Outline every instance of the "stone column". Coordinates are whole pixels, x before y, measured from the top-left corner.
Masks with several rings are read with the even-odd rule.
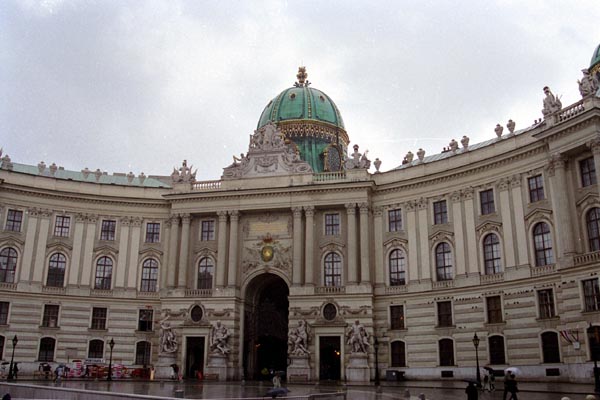
[[[227,279],[227,287],[235,287],[237,282],[237,269],[238,255],[237,257],[238,249],[238,233],[239,211],[229,211],[230,219],[230,229],[229,252],[229,259]]]
[[[170,218],[161,223],[164,228],[161,233],[161,241],[164,245],[165,250],[163,256],[162,261],[160,264],[160,268],[159,289],[163,289],[167,287],[168,262],[170,255],[170,246],[171,228],[172,222]]]
[[[32,273],[34,249],[38,217],[38,210],[33,208],[27,210],[27,225],[25,235],[25,244],[23,252],[23,257],[21,265],[20,276],[19,281],[28,282],[32,279],[31,272]]]
[[[369,224],[369,209],[367,203],[362,203],[359,205],[360,219],[360,259],[361,283],[370,284],[371,280],[370,267],[370,245]]]
[[[82,263],[81,257],[83,245],[85,222],[85,216],[81,214],[74,215],[74,218],[73,247],[72,258],[70,264],[68,276],[68,285],[76,286],[78,284]]]
[[[465,237],[463,229],[462,201],[462,196],[460,192],[456,191],[451,194],[452,207],[453,207],[452,219],[454,231],[455,243],[455,250],[456,276],[463,276],[466,274]]]
[[[595,170],[596,178],[598,183],[597,187],[600,192],[600,131],[599,135],[586,144],[590,148],[593,155]]]
[[[514,231],[516,232],[517,264],[518,265],[524,265],[529,263],[528,256],[528,241],[524,215],[524,205],[522,196],[521,181],[520,175],[516,175],[512,177],[510,182],[511,186],[512,202],[513,208],[512,208],[515,221]]]
[[[227,211],[217,211],[219,221],[218,228],[218,244],[217,264],[216,279],[217,287],[222,288],[225,286],[225,273],[227,254],[226,256],[227,246]]]
[[[85,242],[83,252],[83,261],[81,271],[82,271],[81,278],[81,284],[86,286],[91,285],[92,289],[94,287],[94,283],[91,278],[93,272],[95,273],[96,266],[92,264],[94,262],[93,258],[94,256],[93,251],[97,229],[96,230],[97,215],[88,215],[85,236]]]
[[[512,216],[509,193],[510,179],[503,179],[499,181],[498,186],[500,204],[499,205],[502,221],[504,236],[503,234],[504,250],[504,263],[506,267],[512,267],[516,265],[515,258],[515,247],[513,239],[513,225]],[[485,274],[485,270],[481,273]],[[524,223],[524,220],[520,220]]]
[[[179,224],[180,220],[179,216],[174,215],[169,219],[171,227],[170,231],[169,240],[169,250],[167,260],[167,288],[174,288],[176,284],[177,255],[177,249],[179,241]]]
[[[373,212],[374,216],[374,243],[375,247],[374,251],[375,259],[375,281],[376,285],[385,285],[384,261],[383,240],[384,225],[383,227],[383,209],[380,207],[375,207]]]
[[[313,252],[314,244],[314,206],[305,206],[304,208],[306,220],[305,231],[305,258],[304,256],[305,264],[305,285],[313,286],[315,284],[314,279],[314,264],[313,266],[314,256]]]
[[[428,218],[428,203],[426,199],[421,198],[417,203],[418,212],[419,240],[421,262],[420,265],[421,266],[419,279],[431,279],[430,250],[428,228],[431,224],[431,222]]]
[[[39,231],[37,239],[37,245],[33,275],[32,281],[37,283],[44,284],[43,280],[44,270],[46,259],[46,248],[49,231],[50,221],[50,217],[51,215],[49,211],[40,211],[39,226]]]
[[[301,206],[292,208],[293,216],[293,266],[292,279],[293,285],[298,286],[302,284],[302,273],[301,275],[302,267],[302,210]]]
[[[347,284],[356,284],[358,281],[357,260],[356,219],[356,203],[350,203],[346,204],[347,220],[347,233],[348,263],[347,261],[348,269],[348,277]]]
[[[475,218],[474,202],[473,198],[474,194],[474,190],[471,186],[462,190],[462,194],[464,201],[464,213],[466,237],[467,248],[466,257],[468,257],[467,262],[467,273],[479,273],[479,261],[478,254],[479,254],[477,241],[476,237]]]
[[[186,287],[187,276],[188,266],[189,252],[190,230],[191,218],[190,214],[181,214],[182,227],[181,232],[179,260],[177,279],[177,287],[182,288]]]
[[[137,280],[138,276],[139,254],[141,235],[141,228],[142,222],[141,218],[135,217],[137,218],[132,218],[131,223],[130,234],[131,236],[129,244],[129,260],[127,268],[127,273],[128,277],[127,282],[127,287],[134,290],[138,288],[138,284]]]
[[[126,217],[122,217],[119,222],[119,252],[117,256],[117,263],[116,267],[114,271],[115,277],[113,288],[124,288],[126,284],[126,273],[128,249],[129,231],[129,226],[132,218]]]
[[[414,201],[410,201],[405,204],[407,218],[406,219],[406,224],[408,236],[408,253],[407,257],[408,261],[408,271],[407,283],[410,281],[419,281],[419,263],[418,246],[419,242],[418,237],[418,229],[421,229],[417,223],[416,205]]]
[[[555,217],[555,224],[556,246],[557,250],[555,254],[556,260],[562,258],[566,255],[571,255],[574,251],[572,226],[569,215],[568,185],[566,178],[566,158],[558,153],[552,156],[548,169],[551,183],[552,199],[552,206]]]

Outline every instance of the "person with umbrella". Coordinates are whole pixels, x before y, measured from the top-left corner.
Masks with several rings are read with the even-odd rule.
[[[491,392],[495,390],[495,381],[494,370],[490,367],[485,366],[487,367],[483,367],[486,371],[486,375],[484,376],[483,385],[481,389],[483,393],[486,389]]]
[[[511,394],[508,400],[518,400],[517,394],[518,390],[516,378],[514,371],[506,370],[507,374],[504,381],[504,387],[503,400],[507,400],[507,394]]]

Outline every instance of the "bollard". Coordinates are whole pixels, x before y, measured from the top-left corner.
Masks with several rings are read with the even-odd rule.
[[[175,398],[184,398],[184,390],[182,389],[177,389],[173,391],[175,392]]]

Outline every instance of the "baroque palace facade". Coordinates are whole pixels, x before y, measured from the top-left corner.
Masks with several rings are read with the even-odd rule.
[[[399,370],[409,378],[473,377],[476,363],[500,370],[515,365],[524,379],[590,380],[593,357],[600,343],[600,204],[596,170],[600,172],[600,99],[597,86],[600,63],[600,46],[580,85],[583,99],[565,108],[547,88],[542,120],[516,131],[514,121],[496,128],[496,137],[473,146],[465,136],[439,154],[408,153],[400,167],[379,173],[380,160],[374,160],[375,173],[369,173],[371,161],[355,147],[348,155],[349,137],[338,109],[326,94],[310,86],[302,67],[295,86],[285,90],[266,105],[246,152],[225,168],[221,180],[199,182],[186,162],[168,177],[105,173],[99,170],[67,171],[53,164],[33,166],[15,163],[5,154],[0,171],[0,358],[19,362],[20,375],[34,372],[42,362],[58,364],[76,359],[138,367],[155,365],[157,377],[166,377],[176,363],[187,378],[202,370],[207,378],[223,380],[260,378],[267,371],[286,371],[289,380],[344,379],[363,382]],[[480,340],[477,357],[473,340],[475,333]]]

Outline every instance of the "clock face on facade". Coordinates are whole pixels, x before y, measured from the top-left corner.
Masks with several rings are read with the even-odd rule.
[[[272,246],[264,246],[261,251],[262,260],[265,262],[268,262],[272,260],[274,254],[274,250]]]

